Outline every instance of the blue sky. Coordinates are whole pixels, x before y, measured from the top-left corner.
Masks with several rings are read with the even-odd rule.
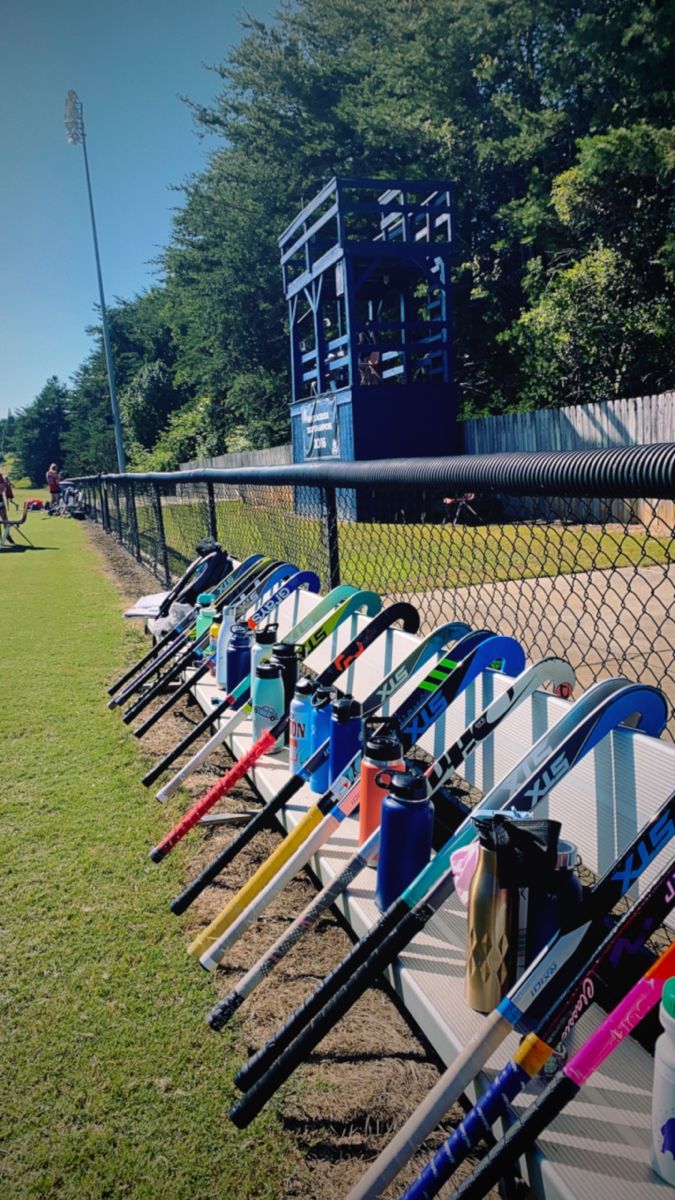
[[[97,286],[81,147],[67,144],[63,115],[66,92],[72,87],[83,104],[106,301],[132,297],[154,281],[153,259],[169,239],[172,212],[181,198],[169,189],[203,166],[211,143],[196,136],[190,112],[180,95],[207,103],[217,95],[221,81],[206,67],[223,62],[229,47],[242,37],[238,17],[243,11],[268,20],[278,5],[272,0],[128,0],[61,0],[4,0],[0,48],[0,121],[3,167],[0,195],[0,416],[28,405],[53,373],[66,383],[93,345],[84,329],[95,320]]]

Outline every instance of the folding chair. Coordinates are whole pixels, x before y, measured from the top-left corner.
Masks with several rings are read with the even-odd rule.
[[[34,545],[20,527],[26,522],[29,502],[25,501],[21,518],[12,520],[6,518],[2,522],[2,533],[0,537],[0,548],[4,548],[13,532],[18,532],[27,544],[34,549]]]

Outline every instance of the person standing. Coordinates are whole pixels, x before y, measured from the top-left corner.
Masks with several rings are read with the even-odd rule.
[[[53,513],[58,505],[58,497],[60,493],[60,478],[56,463],[52,463],[46,473],[46,480],[50,495],[50,509]]]
[[[0,525],[6,526],[9,521],[9,517],[6,503],[8,479],[0,472]],[[15,544],[12,538],[8,535],[6,539],[7,543],[13,545]]]

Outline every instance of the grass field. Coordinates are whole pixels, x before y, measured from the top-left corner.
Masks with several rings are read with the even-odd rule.
[[[270,1114],[244,1136],[227,1123],[236,1035],[213,1038],[201,1020],[212,999],[212,984],[185,955],[185,935],[166,910],[182,879],[183,859],[179,852],[159,868],[148,863],[147,850],[167,827],[167,816],[138,783],[142,770],[139,747],[105,703],[105,687],[137,653],[141,637],[120,621],[120,596],[80,523],[29,514],[27,531],[39,550],[0,553],[4,620],[1,725],[3,759],[2,915],[3,957],[1,994],[3,1107],[0,1165],[0,1193],[6,1200],[123,1197],[203,1200],[207,1197],[271,1199],[279,1195],[298,1155]]]
[[[661,565],[672,555],[672,539],[622,527],[548,525],[544,524],[488,525],[474,527],[431,524],[339,523],[339,549],[341,573],[345,580],[358,579],[360,585],[384,593],[399,590],[415,593],[437,588],[460,587],[489,582],[545,577],[624,567]],[[219,538],[240,559],[264,546],[270,554],[289,559],[304,569],[326,569],[326,553],[320,521],[271,506],[265,508],[237,501],[218,501],[217,508]],[[169,500],[163,504],[164,526],[168,545],[190,560],[197,540],[208,532],[206,508],[196,503],[176,503]],[[139,508],[139,529],[153,518],[152,510]]]

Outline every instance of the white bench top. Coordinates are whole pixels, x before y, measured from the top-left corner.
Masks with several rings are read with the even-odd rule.
[[[541,1137],[526,1163],[534,1193],[549,1200],[672,1200],[673,1191],[649,1169],[652,1059],[637,1043],[629,1039],[620,1046],[577,1098]],[[575,841],[587,866],[601,872],[672,789],[675,774],[675,746],[621,729],[612,734],[561,782],[536,812],[562,820],[564,837]],[[484,1020],[466,1006],[463,996],[466,912],[453,896],[387,973],[412,1017],[445,1063],[450,1064]],[[560,717],[569,703],[539,692],[502,723],[487,744],[470,759],[461,774],[485,791],[503,775],[542,732]],[[471,685],[420,744],[436,756],[507,683],[491,671]],[[412,636],[390,631],[376,642],[338,682],[360,699],[410,650]],[[374,902],[375,869],[365,869],[345,895],[339,907],[359,937],[380,917]],[[358,845],[358,821],[350,817],[310,865],[323,884],[334,879]],[[262,798],[271,799],[288,776],[286,751],[272,758],[263,758],[250,776]],[[306,661],[319,672],[355,634],[363,618],[352,618]],[[279,614],[280,632],[290,628],[317,600],[304,592],[286,601]],[[316,798],[306,785],[279,817],[288,830]],[[477,1084],[480,1089],[507,1062],[519,1040],[513,1034],[502,1046]],[[592,1007],[573,1032],[568,1045],[574,1050],[605,1015]],[[250,722],[243,722],[228,744],[238,758],[251,746]],[[211,711],[215,684],[200,682],[194,691],[203,710]],[[672,847],[662,853],[644,877],[645,882],[672,860]],[[530,1103],[533,1089],[517,1100],[515,1108]],[[412,683],[395,695],[397,705],[412,688]],[[427,664],[414,681],[431,668]]]

